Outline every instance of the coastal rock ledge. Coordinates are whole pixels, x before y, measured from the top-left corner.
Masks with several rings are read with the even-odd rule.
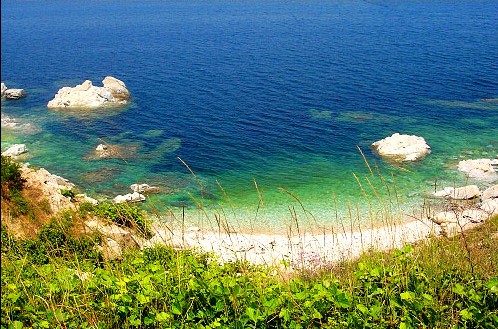
[[[393,135],[373,143],[372,147],[380,156],[385,157],[397,162],[414,161],[421,159],[431,152],[430,146],[425,142],[424,138],[413,135],[403,135],[395,132]]]
[[[112,105],[122,105],[127,104],[130,98],[130,94],[125,85],[122,81],[110,76],[106,76],[102,82],[103,83],[103,87],[94,86],[90,80],[86,80],[81,84],[74,87],[64,87],[60,89],[52,100],[48,102],[47,107],[52,109],[77,108],[97,108]]]

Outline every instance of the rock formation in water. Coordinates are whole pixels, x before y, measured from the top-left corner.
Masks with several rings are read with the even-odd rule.
[[[102,81],[103,87],[94,86],[90,80],[86,80],[80,85],[73,87],[65,87],[61,88],[52,100],[48,102],[47,107],[52,109],[67,108],[97,108],[112,105],[122,105],[128,103],[130,98],[130,94],[123,82],[113,77],[108,76]]]
[[[9,89],[2,81],[1,86],[1,98],[4,98],[10,100],[16,100],[22,98],[26,96],[24,89],[14,88],[16,89]]]
[[[24,153],[28,152],[28,151],[25,144],[15,144],[10,147],[0,155],[4,156],[15,157],[16,157]]]
[[[402,135],[398,133],[395,133],[391,136],[383,139],[372,144],[372,147],[377,151],[379,155],[388,158],[392,160],[401,162],[406,161],[415,161],[421,159],[431,152],[429,145],[425,142],[424,138],[413,135]]]

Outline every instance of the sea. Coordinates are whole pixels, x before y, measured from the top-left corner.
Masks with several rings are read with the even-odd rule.
[[[158,220],[170,222],[174,226],[259,232],[299,230],[306,226],[324,229],[361,223],[377,225],[400,217],[418,219],[431,208],[432,192],[446,187],[477,184],[483,189],[497,182],[475,181],[456,169],[460,160],[498,157],[498,2],[494,1],[172,1],[1,1],[1,80],[10,88],[24,88],[28,96],[16,101],[2,101],[1,151],[16,143],[25,143],[29,151],[22,159],[33,167],[42,167],[73,182],[78,190],[99,200],[111,200],[117,195],[131,193],[130,184],[146,184],[158,187],[161,192],[149,195],[141,206]],[[123,107],[94,110],[49,110],[46,105],[63,86],[75,86],[89,79],[98,87],[107,75],[123,80],[131,94],[131,102]],[[370,144],[395,133],[422,136],[431,147],[431,154],[419,161],[399,164],[377,156]],[[120,148],[117,157],[102,159],[94,154],[99,143]]]

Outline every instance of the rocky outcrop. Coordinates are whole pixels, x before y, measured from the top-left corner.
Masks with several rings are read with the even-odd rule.
[[[135,192],[133,193],[124,195],[120,195],[116,196],[113,200],[114,203],[118,203],[131,202],[129,203],[140,202],[145,201],[146,197],[143,195],[137,192]]]
[[[387,137],[372,144],[373,149],[381,156],[399,162],[420,160],[432,151],[429,145],[425,142],[424,138],[413,135],[402,135],[398,133],[394,133],[391,137]]]
[[[16,157],[27,152],[29,152],[28,151],[25,144],[15,144],[7,149],[7,150],[1,153],[2,156]]]
[[[22,98],[26,96],[24,89],[7,89],[4,94],[4,97],[9,100],[17,100]]]
[[[26,179],[25,188],[31,188],[40,192],[40,198],[47,199],[53,213],[64,209],[75,208],[75,206],[70,197],[62,195],[61,191],[67,190],[71,190],[74,188],[74,184],[62,177],[52,174],[43,168],[36,170],[28,167],[24,163],[21,167],[22,173],[22,177]]]
[[[24,89],[19,89],[17,88],[9,89],[2,81],[1,86],[1,98],[4,98],[10,100],[16,100],[22,98],[26,96]]]
[[[459,188],[449,187],[445,188],[442,190],[434,193],[434,196],[439,197],[445,197],[450,198],[456,200],[467,200],[476,198],[482,196],[478,186],[474,185],[467,185],[469,186],[457,187]]]
[[[126,104],[129,100],[130,94],[123,82],[113,77],[108,76],[103,81],[103,87],[94,86],[90,80],[87,80],[80,85],[73,87],[65,87],[61,88],[52,100],[48,102],[47,107],[52,109],[69,108],[96,108],[114,105],[119,105]]]
[[[493,181],[498,179],[498,159],[473,159],[471,160],[463,160],[459,162],[458,166],[458,170],[463,172],[467,174],[471,178],[479,180],[488,181]]]

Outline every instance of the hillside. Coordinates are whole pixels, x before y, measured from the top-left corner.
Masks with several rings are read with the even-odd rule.
[[[134,248],[126,249],[120,258],[110,260],[98,246],[102,244],[103,235],[80,230],[81,223],[96,216],[105,221],[105,216],[89,203],[70,202],[75,197],[67,192],[59,201],[60,208],[53,210],[50,195],[40,187],[28,184],[21,174],[21,166],[2,158],[2,272],[1,276],[2,298],[1,324],[5,328],[292,328],[447,328],[453,327],[482,328],[497,328],[498,321],[498,216],[494,217],[470,230],[461,233],[452,238],[433,238],[392,251],[367,253],[354,260],[323,264],[319,268],[288,271],[290,263],[279,266],[255,266],[243,261],[219,263],[215,255],[162,246],[141,250]],[[132,216],[120,224],[136,229],[138,216]],[[108,220],[119,218],[109,207]]]

